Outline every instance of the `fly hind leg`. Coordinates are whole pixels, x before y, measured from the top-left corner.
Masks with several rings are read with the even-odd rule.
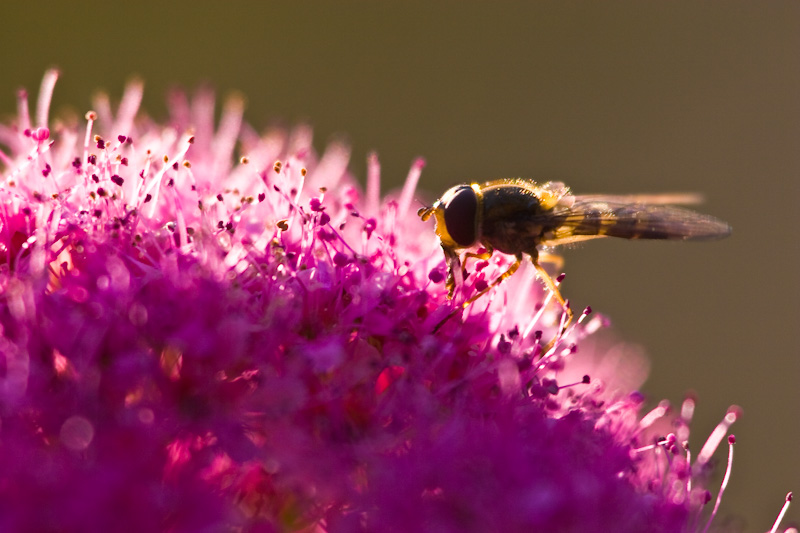
[[[538,258],[537,249],[530,254],[531,261],[536,269],[539,278],[561,306],[567,316],[566,321],[563,322],[563,326],[556,336],[547,344],[544,351],[547,352],[564,333],[573,319],[573,313],[567,302],[562,296],[558,287],[553,279],[541,265]],[[558,256],[548,255],[546,259],[549,262],[560,262]],[[552,260],[557,257],[556,261]]]
[[[559,254],[551,252],[544,250],[537,250],[538,255],[530,257],[537,257],[538,263],[543,264],[551,265],[551,271],[558,272],[563,271],[564,265],[564,258]]]

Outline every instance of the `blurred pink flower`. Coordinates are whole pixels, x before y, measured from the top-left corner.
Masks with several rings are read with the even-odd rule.
[[[637,356],[601,357],[590,334],[605,324],[602,317],[583,318],[546,354],[541,348],[556,332],[561,310],[548,302],[531,269],[526,269],[433,331],[457,306],[446,298],[444,263],[432,228],[415,217],[414,194],[424,163],[416,160],[400,193],[380,200],[378,156],[369,156],[365,195],[349,172],[347,147],[332,143],[318,159],[308,128],[259,134],[242,121],[242,102],[229,101],[215,130],[213,94],[201,92],[190,103],[182,92],[171,95],[166,125],[139,114],[142,83],[130,83],[115,114],[102,96],[84,124],[49,122],[49,102],[58,73],[46,73],[33,121],[21,91],[16,123],[0,126],[2,177],[0,191],[0,531],[323,531],[338,532],[599,531],[689,531],[702,529],[709,459],[737,414],[733,410],[716,436],[693,458],[685,448],[693,401],[670,418],[664,405],[642,417],[638,388],[647,372]],[[498,256],[467,280],[465,292],[492,276],[507,258]]]

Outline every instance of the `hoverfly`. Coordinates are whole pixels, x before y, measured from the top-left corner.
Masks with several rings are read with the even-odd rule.
[[[667,204],[672,203],[692,203],[697,200],[688,195],[621,196],[603,195],[573,195],[562,182],[549,182],[540,184],[528,179],[499,179],[482,183],[461,184],[449,189],[431,206],[422,208],[417,212],[423,221],[435,216],[436,229],[448,266],[447,286],[449,299],[453,297],[457,275],[461,281],[465,273],[464,264],[468,258],[487,259],[496,251],[515,256],[515,260],[506,271],[463,304],[464,308],[514,273],[520,265],[524,254],[530,257],[539,277],[568,314],[562,333],[572,320],[572,313],[554,281],[540,264],[539,257],[540,247],[549,247],[603,237],[615,237],[631,239],[707,240],[722,238],[730,234],[731,226],[716,218]],[[457,251],[480,244],[486,252],[476,253],[466,252],[462,261]]]

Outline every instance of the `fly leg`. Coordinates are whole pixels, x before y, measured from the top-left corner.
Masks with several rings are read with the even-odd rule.
[[[463,284],[463,269],[457,252],[451,248],[441,245],[444,253],[447,266],[447,271],[446,286],[448,293],[448,300],[453,298],[456,285],[460,285]]]
[[[560,332],[545,346],[544,351],[545,353],[551,349],[555,343],[557,339],[563,335],[573,319],[573,312],[566,301],[561,294],[554,280],[541,265],[538,258],[538,251],[534,250],[530,255],[531,261],[536,269],[538,277],[544,284],[561,306],[568,316]],[[555,256],[548,254],[547,259],[555,258],[557,262],[561,262],[559,256]]]
[[[485,288],[471,297],[462,304],[461,308],[465,309],[471,304],[507,278],[514,274],[521,264],[522,256],[520,253],[515,259],[508,269]],[[435,326],[433,332],[436,333],[441,327],[445,323],[457,313],[458,308],[450,313]],[[486,259],[491,256],[491,250],[483,254],[477,254],[469,253],[465,254],[464,262],[469,257],[473,257],[482,259]],[[448,279],[448,281],[453,274],[451,269]],[[458,261],[457,255],[455,260]]]
[[[553,267],[551,271],[559,272],[563,271],[564,264],[564,260],[562,256],[556,253],[552,253],[545,251],[538,251],[538,262],[547,264]]]
[[[487,246],[483,253],[465,252],[461,261],[462,269],[462,275],[463,279],[466,279],[467,275],[466,267],[467,259],[472,258],[483,260],[487,260],[491,257],[493,253],[493,249]]]
[[[485,288],[465,301],[462,308],[465,308],[478,299],[483,295],[509,277],[514,274],[521,264],[522,259],[522,255],[518,254],[515,258],[515,260],[506,271],[493,281]],[[476,257],[480,257],[485,254],[472,254]]]
[[[455,250],[443,245],[442,248],[445,255],[448,271],[446,283],[446,287],[448,291],[448,298],[452,299],[454,295],[455,287],[463,285],[464,280],[467,277],[466,266],[467,259],[472,258],[487,260],[492,256],[493,252],[492,248],[487,248],[485,252],[481,253],[466,252],[461,259]]]

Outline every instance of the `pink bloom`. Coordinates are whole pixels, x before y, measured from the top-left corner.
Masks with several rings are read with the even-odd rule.
[[[47,72],[32,123],[25,94],[20,94],[17,123],[0,126],[2,172],[0,227],[0,531],[212,531],[245,528],[261,531],[684,531],[704,528],[709,457],[728,429],[693,456],[686,451],[691,405],[669,419],[667,408],[643,417],[637,388],[644,377],[638,358],[624,358],[616,371],[607,371],[590,335],[605,319],[585,317],[545,354],[541,346],[556,332],[561,313],[526,268],[463,312],[445,296],[443,261],[432,227],[416,218],[415,189],[424,164],[416,160],[400,195],[380,200],[378,157],[370,156],[365,195],[348,170],[349,150],[335,143],[317,158],[307,128],[260,134],[243,122],[241,102],[229,101],[215,130],[213,95],[203,91],[190,102],[181,92],[171,95],[169,122],[161,125],[138,113],[142,84],[130,84],[115,114],[103,98],[82,124],[49,122],[48,108],[57,73]],[[509,260],[499,255],[467,279],[464,291],[474,291]]]

